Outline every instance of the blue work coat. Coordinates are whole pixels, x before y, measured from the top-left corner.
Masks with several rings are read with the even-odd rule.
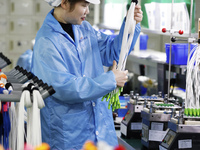
[[[86,141],[90,140],[96,142],[101,141],[105,141],[110,145],[114,146],[118,145],[112,114],[112,110],[108,108],[108,102],[100,100],[103,96],[116,88],[116,82],[114,74],[112,71],[104,72],[103,66],[112,66],[114,60],[118,61],[119,57],[122,40],[125,21],[124,21],[118,36],[113,39],[109,36],[95,30],[87,21],[83,21],[81,25],[72,25],[75,41],[64,31],[58,21],[52,16],[54,9],[47,14],[47,15],[42,26],[37,34],[33,52],[32,67],[32,72],[39,78],[49,85],[52,85],[56,92],[56,93],[46,99],[45,100],[45,106],[41,111],[42,140],[50,145],[51,149],[60,150],[80,150]],[[136,27],[135,34],[131,48],[132,50],[140,32],[139,23]]]
[[[17,64],[18,65],[21,67],[23,67],[23,69],[25,69],[29,72],[31,68],[31,64],[33,51],[30,49],[27,50],[21,55],[20,56],[18,59]]]

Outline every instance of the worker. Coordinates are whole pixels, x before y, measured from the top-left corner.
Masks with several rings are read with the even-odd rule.
[[[31,40],[32,47],[31,48],[31,49],[26,50],[22,55],[20,55],[19,59],[18,57],[17,65],[23,68],[24,69],[26,69],[29,73],[31,66],[32,57],[33,51],[33,47],[35,43],[35,39]]]
[[[97,31],[85,20],[89,12],[89,4],[99,4],[101,0],[44,0],[54,7],[47,15],[42,26],[37,33],[33,52],[31,72],[46,83],[53,86],[56,92],[56,93],[46,99],[45,100],[45,107],[41,111],[42,141],[49,144],[52,150],[80,150],[86,141],[92,141],[96,143],[99,141],[106,141],[109,145],[114,146],[118,145],[112,114],[112,110],[108,108],[108,102],[101,100],[103,96],[112,91],[118,86],[122,88],[127,80],[127,76],[128,70],[120,71],[116,69],[117,64],[119,57],[125,22],[125,18],[124,20],[119,33],[115,38]],[[140,33],[140,25],[143,15],[141,10],[141,6],[137,5],[135,9],[135,19],[137,23],[135,30],[135,33],[130,50],[132,50]],[[104,73],[103,65],[108,66],[113,66],[112,70]]]

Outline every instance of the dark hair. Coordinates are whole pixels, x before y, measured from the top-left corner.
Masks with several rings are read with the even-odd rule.
[[[75,4],[82,1],[86,1],[84,0],[65,0],[65,2],[63,3],[65,3],[69,2],[70,4],[70,11],[73,11],[75,7]]]

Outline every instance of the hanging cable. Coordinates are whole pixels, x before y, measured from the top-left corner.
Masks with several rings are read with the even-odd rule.
[[[199,82],[200,80],[199,74],[200,56],[200,47],[199,45],[195,47],[194,47],[190,54],[188,58],[187,68],[186,81],[186,92],[185,109],[185,115],[195,116],[198,115],[198,116],[200,115],[199,104],[199,98],[200,94],[199,90],[200,86]]]
[[[45,105],[41,95],[37,87],[31,86],[32,93],[33,97],[33,103],[32,107],[31,107],[27,109],[28,115],[27,113],[28,118],[27,125],[27,144],[32,146],[34,147],[38,146],[42,144],[41,134],[41,130],[40,113],[40,109],[44,107]]]
[[[24,107],[25,105],[24,104],[28,102],[24,102],[27,100],[30,101],[30,89],[28,88],[24,88],[23,93],[22,91],[20,102],[18,103],[17,104],[18,111],[17,116],[18,114],[17,129],[17,150],[22,150],[24,147],[24,132],[25,134],[24,127],[24,110],[25,112]]]

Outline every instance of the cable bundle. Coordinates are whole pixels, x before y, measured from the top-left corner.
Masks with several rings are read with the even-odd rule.
[[[14,102],[11,102],[11,105],[9,111],[11,126],[11,128],[9,136],[9,147],[11,150],[15,150],[16,146],[17,132],[17,123],[16,114],[16,110]]]
[[[25,119],[24,114],[25,110],[24,107],[26,103],[29,107],[31,104],[31,95],[30,97],[31,92],[30,88],[26,87],[28,88],[24,88],[23,93],[22,91],[20,102],[18,103],[16,103],[17,117],[17,140],[16,138],[17,144],[17,150],[23,150],[24,148],[24,137],[25,133],[24,128],[24,123]]]
[[[127,59],[129,52],[130,46],[131,46],[134,34],[136,22],[134,19],[135,2],[131,2],[131,5],[128,12],[125,25],[123,36],[121,49],[119,59],[118,65],[117,69],[121,71],[124,71],[125,69]],[[110,110],[110,108],[112,104],[112,109],[113,111],[120,108],[119,96],[123,90],[123,88],[121,87],[119,88],[117,88],[113,91],[109,93],[102,98],[102,102],[106,97],[107,101],[110,99],[108,107]]]
[[[28,116],[27,125],[27,144],[32,146],[34,147],[38,146],[42,144],[41,135],[41,130],[40,113],[40,109],[44,107],[45,105],[42,97],[37,87],[32,86],[31,88],[33,96],[33,103],[31,108],[30,106],[27,110],[27,118]]]
[[[34,147],[38,146],[42,144],[41,136],[41,132],[40,113],[40,109],[44,107],[45,105],[42,97],[38,89],[38,88],[35,87],[34,84],[30,83],[27,87],[25,87],[21,95],[21,98],[19,103],[17,103],[17,111],[18,119],[17,124],[18,122],[17,129],[17,150],[23,150],[24,148],[24,134],[25,136],[24,127],[24,123],[25,119],[24,114],[25,110],[24,109],[24,105],[27,109],[27,145],[30,145]],[[31,100],[32,97],[32,102]]]
[[[199,73],[200,61],[200,47],[199,45],[195,47],[194,47],[190,53],[189,57],[188,58],[187,68],[186,83],[186,92],[185,109],[185,115],[196,116],[200,116],[199,101],[200,91],[200,77]]]
[[[30,150],[37,149],[46,150],[51,148],[46,144],[42,143],[41,136],[40,110],[42,108],[45,106],[43,99],[44,99],[51,95],[55,93],[55,91],[52,86],[49,86],[35,76],[31,74],[25,74],[22,72],[27,72],[22,68],[17,66],[12,70],[5,74],[0,71],[0,99],[2,102],[2,113],[0,113],[0,144],[3,144],[4,149],[19,150]],[[25,134],[26,127],[24,125],[27,121],[27,131]],[[12,83],[8,82],[7,77]],[[26,113],[25,107],[28,109]],[[26,138],[26,133],[28,134]]]

